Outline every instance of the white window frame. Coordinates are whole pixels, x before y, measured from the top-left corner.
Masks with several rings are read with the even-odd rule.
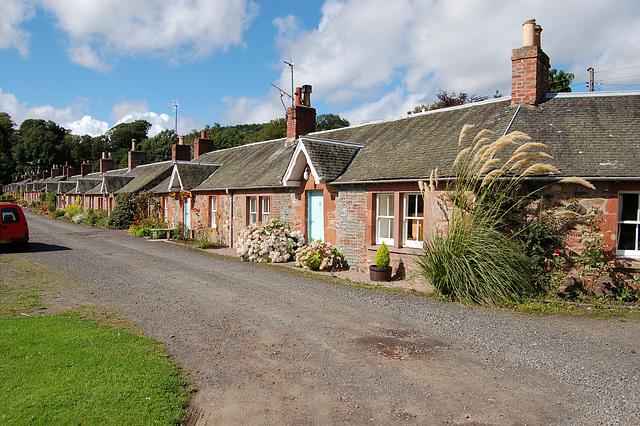
[[[376,195],[376,244],[380,244],[383,242],[387,245],[393,246],[395,241],[394,235],[395,219],[394,203],[395,195],[392,193],[381,193]],[[381,237],[383,229],[387,231],[386,234],[390,237]]]
[[[423,247],[424,227],[424,201],[420,193],[407,193],[403,195],[403,245],[408,247],[419,248]],[[409,232],[409,225],[413,220],[422,221],[418,223],[418,228],[420,237],[416,239],[408,239]],[[409,197],[416,197],[415,208],[413,212],[409,212]],[[422,200],[422,216],[419,216],[420,212],[418,207]]]
[[[266,197],[261,197],[261,220],[262,222],[266,222],[270,220],[271,216],[270,201],[270,197],[268,196],[264,196]]]
[[[218,197],[216,196],[210,196],[209,199],[210,227],[216,229],[217,229],[217,209],[218,209],[217,205]]]
[[[250,225],[258,222],[258,212],[257,210],[258,206],[257,202],[257,198],[256,196],[252,196],[247,198],[248,223],[248,225]]]
[[[620,256],[640,258],[640,252],[639,248],[640,238],[640,192],[624,191],[626,192],[619,192],[618,197],[617,233],[616,250],[616,254]],[[636,216],[634,220],[628,218],[623,220],[622,218],[623,206],[623,195],[631,195],[629,194],[638,196],[638,205],[636,211]],[[635,242],[634,247],[637,249],[619,249],[621,233],[621,229],[623,225],[630,226],[635,226]]]

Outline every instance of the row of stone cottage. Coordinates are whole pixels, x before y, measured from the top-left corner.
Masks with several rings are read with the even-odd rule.
[[[446,215],[437,204],[427,206],[420,194],[418,182],[428,180],[431,171],[438,168],[444,178],[459,151],[458,138],[463,125],[492,130],[494,139],[513,131],[520,131],[545,144],[559,173],[533,176],[531,182],[552,186],[545,196],[550,206],[579,204],[587,211],[596,209],[602,213],[602,230],[606,243],[618,258],[633,266],[635,259],[640,258],[640,92],[547,94],[549,59],[540,46],[540,27],[532,20],[524,23],[524,46],[512,51],[512,96],[329,131],[315,132],[315,109],[310,106],[310,85],[297,89],[295,105],[287,110],[287,137],[216,151],[205,135],[195,140],[192,159],[191,147],[180,143],[172,146],[172,161],[143,165],[143,154],[132,145],[128,169],[114,170],[111,158],[102,158],[99,172],[90,173],[90,163],[83,164],[79,175],[70,167],[62,168],[60,176],[39,176],[5,188],[33,200],[42,192],[58,193],[58,207],[62,208],[82,196],[84,208],[112,210],[115,195],[149,190],[159,197],[163,219],[171,223],[181,222],[192,232],[204,232],[217,241],[235,247],[238,231],[253,223],[279,217],[310,238],[331,242],[342,252],[352,267],[368,268],[379,244],[384,241],[391,249],[393,262],[406,261],[413,248],[422,246],[423,229],[434,225],[425,221],[436,214],[434,221],[446,221]],[[570,176],[585,177],[597,187],[594,191],[574,184],[558,184],[559,179]]]

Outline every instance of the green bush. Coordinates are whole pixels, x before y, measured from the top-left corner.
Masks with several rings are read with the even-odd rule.
[[[115,206],[111,214],[108,224],[109,227],[117,229],[127,229],[136,221],[140,221],[148,217],[153,216],[158,212],[159,204],[155,195],[150,193],[143,192],[138,194],[131,194],[123,193],[118,195],[115,200]]]
[[[64,210],[58,210],[60,209],[53,211],[53,217],[56,218],[62,217],[66,214]]]
[[[140,221],[135,221],[126,232],[141,237],[147,237],[152,235],[152,229],[161,228],[166,228],[169,226],[164,222],[157,218],[147,218]]]
[[[298,248],[295,253],[296,261],[295,265],[302,268],[316,271],[321,270],[329,271],[342,268],[346,266],[346,262],[340,253],[331,243],[311,240],[309,244]]]
[[[46,196],[45,203],[46,201],[47,210],[50,212],[54,212],[56,209],[56,203],[57,197],[56,193],[48,193]]]
[[[375,259],[375,263],[378,268],[385,268],[389,266],[390,260],[390,254],[387,245],[383,242],[382,242],[376,253]]]

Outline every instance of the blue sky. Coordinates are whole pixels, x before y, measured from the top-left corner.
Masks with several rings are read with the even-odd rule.
[[[0,110],[9,113],[18,125],[26,118],[48,118],[78,134],[100,135],[116,124],[145,118],[153,124],[150,135],[174,126],[174,111],[168,104],[177,99],[180,135],[218,122],[224,125],[263,122],[285,116],[279,93],[270,83],[290,91],[290,68],[282,60],[294,60],[294,85],[312,84],[312,103],[319,113],[335,113],[356,123],[400,116],[419,104],[432,102],[438,89],[475,94],[510,93],[511,50],[522,45],[522,22],[533,17],[542,27],[542,45],[553,66],[575,73],[574,91],[586,91],[587,67],[596,69],[596,90],[640,90],[640,2],[629,0],[593,2],[587,7],[582,0],[553,1],[487,0],[263,0],[0,0]]]

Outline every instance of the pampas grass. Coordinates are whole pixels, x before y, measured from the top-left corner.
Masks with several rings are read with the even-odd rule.
[[[513,224],[530,196],[542,188],[526,195],[521,192],[526,177],[559,173],[558,169],[545,161],[553,157],[544,151],[546,145],[532,141],[529,136],[521,132],[511,132],[491,142],[489,138],[494,132],[482,130],[467,144],[467,134],[473,126],[464,126],[458,140],[459,152],[453,164],[451,174],[455,179],[449,180],[445,192],[445,201],[450,207],[448,229],[425,236],[423,250],[417,258],[424,274],[440,293],[462,302],[486,304],[502,304],[508,301],[520,299],[534,290],[534,277],[531,269],[532,265],[523,248],[516,243]],[[431,173],[429,184],[419,183],[426,205],[434,200],[434,192],[437,185],[437,173]],[[593,189],[589,182],[580,178],[566,178],[559,182],[579,184]],[[499,153],[509,153],[510,148],[512,153],[503,161],[495,156]]]

